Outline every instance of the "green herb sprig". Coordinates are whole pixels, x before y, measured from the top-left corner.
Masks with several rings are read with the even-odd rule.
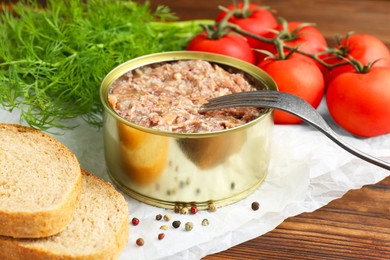
[[[159,7],[153,13],[148,3],[141,4],[130,1],[106,0],[90,0],[86,1],[72,0],[63,1],[49,0],[44,8],[33,1],[15,4],[12,11],[2,11],[0,16],[0,105],[5,109],[11,111],[15,108],[21,109],[21,120],[25,120],[30,126],[44,130],[54,127],[63,129],[76,126],[67,124],[67,119],[80,116],[91,125],[102,126],[102,107],[99,96],[99,89],[101,81],[110,70],[129,59],[151,53],[183,49],[191,38],[202,29],[199,24],[209,21],[170,21],[176,17],[167,7]]]

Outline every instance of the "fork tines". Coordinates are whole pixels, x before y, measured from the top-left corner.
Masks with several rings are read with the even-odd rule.
[[[277,102],[279,96],[277,91],[263,90],[257,91],[241,92],[218,97],[211,99],[207,103],[203,104],[199,112],[202,113],[212,110],[215,110],[223,108],[236,107],[251,107],[249,106],[258,107],[265,106],[271,102]]]

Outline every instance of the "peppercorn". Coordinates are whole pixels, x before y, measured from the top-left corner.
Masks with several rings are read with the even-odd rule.
[[[179,205],[175,205],[174,210],[175,213],[180,213],[180,206]]]
[[[159,233],[158,236],[158,240],[160,240],[164,239],[165,235],[164,233]]]
[[[168,226],[164,225],[163,225],[159,228],[162,230],[168,230],[169,229]]]
[[[201,224],[203,225],[201,226],[208,226],[209,224],[209,220],[207,219],[203,219]]]
[[[181,210],[181,214],[188,214],[188,210],[189,211],[187,207],[183,207]]]
[[[132,220],[132,224],[135,226],[137,226],[139,223],[140,222],[138,218],[134,217]]]
[[[252,203],[251,206],[252,210],[257,211],[258,210],[260,206],[258,202],[256,201]]]
[[[186,222],[185,225],[185,230],[187,231],[191,231],[193,228],[193,223],[191,222]]]
[[[172,217],[168,214],[165,214],[163,218],[165,221],[169,221],[171,218]]]
[[[158,220],[158,221],[162,219],[162,215],[161,214],[157,214],[159,215],[156,215],[156,220]]]
[[[198,211],[197,207],[193,206],[192,208],[191,206],[190,212],[191,210],[191,214],[196,214]]]
[[[143,246],[144,244],[144,240],[142,238],[138,238],[136,241],[136,244],[139,246]]]
[[[211,212],[215,212],[217,209],[215,205],[216,204],[210,203],[208,206],[208,211]]]
[[[172,222],[172,226],[175,228],[179,228],[181,224],[182,223],[178,220],[176,220]]]

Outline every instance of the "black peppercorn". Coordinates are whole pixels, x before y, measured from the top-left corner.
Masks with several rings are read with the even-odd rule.
[[[251,206],[252,210],[257,211],[258,210],[260,206],[258,202],[253,202]]]
[[[179,228],[181,224],[182,223],[178,220],[176,220],[172,222],[172,226],[175,228]]]

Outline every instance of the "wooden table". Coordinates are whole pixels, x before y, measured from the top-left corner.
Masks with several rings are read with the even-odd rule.
[[[328,259],[390,259],[390,177],[374,185],[368,185],[358,190],[352,190],[343,197],[312,213],[305,213],[288,219],[271,232],[217,254],[205,257],[205,259]],[[354,31],[358,33],[367,33],[377,36],[390,46],[390,1],[384,0],[355,1],[351,0],[264,0],[261,4],[269,6],[277,11],[276,15],[291,21],[295,20],[316,23],[318,28],[331,43],[335,34],[345,35],[348,31]],[[218,11],[217,5],[227,6],[232,1],[224,0],[197,0],[193,1],[163,0],[152,0],[152,7],[161,4],[169,6],[182,20],[193,19],[213,19]],[[256,4],[261,1],[251,1]]]

